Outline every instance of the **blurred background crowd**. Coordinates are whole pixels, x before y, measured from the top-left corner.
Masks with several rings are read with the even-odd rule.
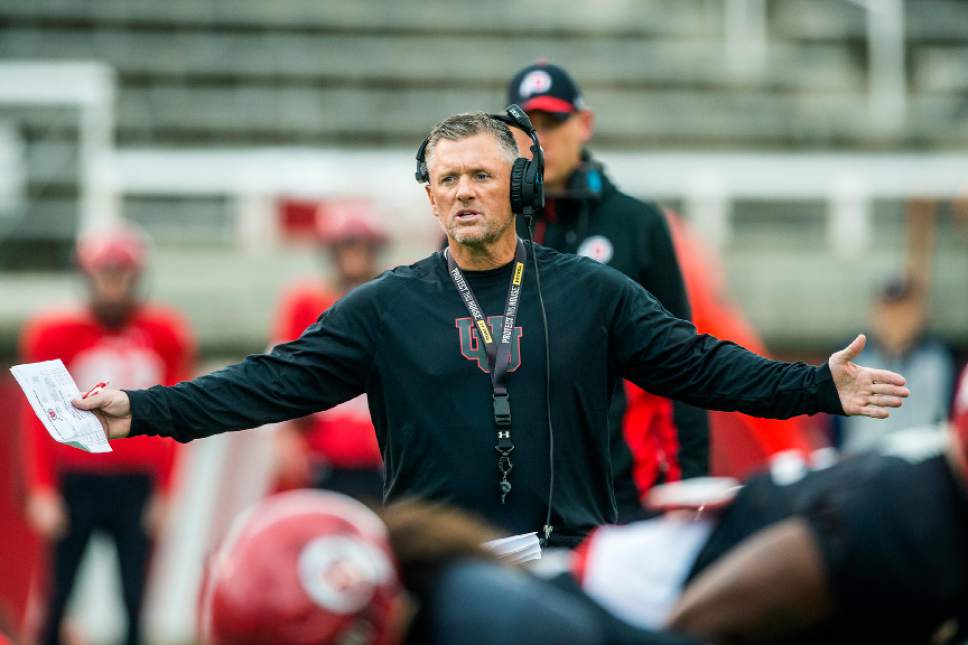
[[[76,311],[100,307],[102,320],[138,309],[144,338],[162,338],[168,354],[150,359],[112,340],[71,370],[83,390],[110,372],[128,374],[125,388],[173,381],[294,337],[341,294],[387,267],[413,262],[439,246],[442,236],[412,175],[415,149],[434,123],[455,112],[503,109],[508,82],[521,67],[544,58],[569,70],[594,116],[591,149],[621,190],[667,208],[696,323],[713,332],[724,316],[735,316],[741,337],[783,359],[821,360],[862,329],[872,340],[860,361],[907,374],[913,398],[889,423],[819,419],[750,429],[723,439],[733,425],[712,423],[712,472],[740,476],[783,450],[865,449],[891,429],[931,429],[947,419],[968,346],[968,3],[957,0],[601,0],[592,3],[428,1],[196,0],[0,0],[0,353],[6,366],[74,351],[64,339],[94,334]],[[341,445],[336,428],[369,428],[365,400],[291,427],[213,438],[145,459],[150,482],[135,507],[146,509],[143,536],[126,537],[91,517],[92,543],[75,548],[79,570],[65,628],[75,643],[121,639],[126,615],[142,609],[114,552],[138,562],[150,556],[143,632],[157,642],[191,642],[201,564],[236,512],[270,490],[338,480],[340,488],[366,495],[380,464],[375,442]],[[71,493],[50,472],[56,459],[29,437],[19,392],[4,369],[0,391],[0,631],[38,635],[44,631],[49,571],[70,564],[46,555],[43,544],[65,533],[58,500]],[[85,234],[106,228],[124,231],[109,246],[85,243]],[[320,468],[321,455],[340,455]]]

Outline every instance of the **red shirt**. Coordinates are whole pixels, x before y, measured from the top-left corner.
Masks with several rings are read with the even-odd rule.
[[[952,417],[952,421],[961,438],[963,446],[968,450],[968,366],[967,364],[961,375],[960,380],[955,396]]]
[[[382,461],[365,394],[335,407],[315,414],[307,420],[310,425],[305,436],[312,455],[318,459],[336,467],[353,468],[379,467]],[[287,342],[296,338],[338,299],[336,295],[314,284],[302,284],[291,288],[283,297],[273,336],[273,343]]]
[[[660,480],[664,482],[679,481],[683,476],[677,459],[678,444],[671,400],[651,394],[629,381],[624,381],[627,406],[622,422],[625,441],[634,454],[632,475],[642,500],[648,490]]]
[[[101,380],[110,380],[110,387],[130,389],[143,388],[158,384],[171,385],[189,377],[194,354],[194,345],[183,320],[172,312],[145,306],[140,308],[123,328],[115,330],[104,328],[87,310],[43,315],[29,322],[22,331],[21,354],[25,363],[61,358],[82,392]],[[176,445],[171,439],[140,437],[112,442],[112,453],[92,454],[55,442],[24,401],[21,420],[25,441],[28,484],[33,491],[57,487],[57,475],[72,472],[97,473],[149,473],[165,489],[170,488]]]

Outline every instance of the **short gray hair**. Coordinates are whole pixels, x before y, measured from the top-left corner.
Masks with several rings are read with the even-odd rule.
[[[500,149],[507,154],[509,161],[513,161],[518,155],[518,147],[510,128],[503,122],[484,112],[456,114],[447,118],[435,125],[429,134],[425,151],[425,159],[428,171],[436,145],[442,140],[457,141],[484,133],[492,135],[498,144]]]

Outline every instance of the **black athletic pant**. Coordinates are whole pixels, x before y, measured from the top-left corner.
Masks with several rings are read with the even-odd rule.
[[[60,627],[82,558],[93,532],[100,531],[108,535],[115,543],[119,561],[124,605],[127,621],[126,645],[135,645],[140,642],[140,619],[150,548],[149,538],[144,529],[143,516],[153,490],[153,478],[144,474],[127,474],[109,475],[73,473],[62,475],[60,491],[64,499],[68,516],[69,526],[67,534],[51,546],[51,585],[46,617],[41,642],[52,645],[60,643]]]

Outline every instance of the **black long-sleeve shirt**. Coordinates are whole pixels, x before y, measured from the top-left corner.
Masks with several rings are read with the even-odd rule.
[[[472,334],[467,311],[446,270],[441,252],[415,264],[395,269],[349,293],[326,312],[300,338],[188,383],[129,392],[133,417],[131,433],[170,436],[183,441],[301,416],[366,393],[385,465],[385,498],[413,496],[450,503],[476,513],[512,533],[538,530],[543,524],[549,489],[549,435],[545,409],[545,347],[533,268],[530,262],[524,276],[508,380],[514,440],[512,490],[505,505],[500,503],[490,382],[483,344]],[[555,476],[552,519],[558,544],[568,544],[594,527],[616,519],[607,427],[609,398],[620,378],[627,378],[653,392],[701,406],[780,418],[806,413],[843,411],[828,368],[769,361],[734,344],[698,335],[691,324],[669,315],[645,289],[615,270],[592,261],[536,246],[549,327]],[[510,277],[510,264],[495,270],[465,273],[494,329],[499,328]]]

